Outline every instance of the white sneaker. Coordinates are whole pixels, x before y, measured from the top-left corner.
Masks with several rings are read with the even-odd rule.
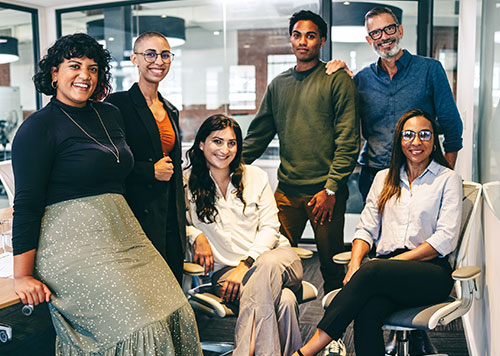
[[[323,356],[346,356],[346,348],[344,344],[342,339],[341,338],[337,340],[338,341],[333,340],[325,347],[324,351]]]

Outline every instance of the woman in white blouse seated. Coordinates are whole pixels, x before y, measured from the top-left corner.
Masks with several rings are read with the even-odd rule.
[[[287,239],[279,233],[278,211],[266,173],[258,167],[243,165],[241,160],[242,148],[242,132],[237,122],[223,115],[213,115],[202,124],[197,134],[193,145],[188,151],[190,165],[185,175],[188,207],[188,238],[194,249],[194,260],[204,266],[206,273],[213,271],[212,280],[216,292],[225,302],[239,304],[239,313],[235,333],[235,349],[232,355],[291,355],[302,343],[297,317],[298,313],[297,301],[293,291],[300,289],[303,272],[301,261],[291,247]]]
[[[352,250],[352,256],[344,282],[344,287],[333,299],[311,340],[294,354],[300,356],[314,355],[332,340],[339,339],[349,324],[354,320],[354,340],[356,356],[384,356],[385,350],[381,327],[386,316],[401,308],[424,305],[440,302],[448,296],[453,285],[450,266],[446,257],[455,249],[460,227],[462,196],[462,186],[460,176],[450,169],[440,147],[434,119],[421,110],[413,110],[403,115],[396,127],[390,168],[378,173],[368,195],[366,205],[361,215],[361,220],[355,232]],[[370,250],[375,241],[378,258],[362,265],[361,261]],[[345,355],[345,349],[337,353]]]

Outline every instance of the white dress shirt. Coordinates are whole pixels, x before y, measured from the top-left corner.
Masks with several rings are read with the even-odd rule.
[[[191,190],[186,186],[187,221],[188,219],[187,235],[188,241],[193,244],[197,236],[202,232],[210,243],[215,263],[215,271],[223,266],[237,266],[242,259],[248,256],[256,259],[264,252],[279,246],[290,246],[288,239],[279,233],[280,224],[278,218],[278,211],[272,190],[269,184],[267,173],[256,166],[244,165],[243,180],[244,187],[243,196],[246,203],[245,210],[243,203],[236,195],[236,188],[230,183],[227,190],[225,199],[217,185],[215,206],[218,212],[215,222],[208,224],[199,220],[196,211],[196,205],[192,198]],[[186,185],[189,179],[190,169],[184,175]]]
[[[456,248],[460,227],[463,190],[460,176],[452,170],[432,161],[423,173],[413,181],[410,189],[408,177],[404,165],[401,169],[400,176],[401,195],[398,201],[394,196],[386,203],[382,216],[379,215],[377,207],[379,196],[383,188],[389,169],[381,170],[376,176],[368,195],[365,207],[361,213],[360,222],[354,233],[354,239],[361,239],[372,245],[375,241],[377,246],[377,255],[385,255],[398,249],[414,249],[426,241],[443,257],[449,254]]]

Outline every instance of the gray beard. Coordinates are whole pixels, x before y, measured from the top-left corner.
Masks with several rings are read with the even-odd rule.
[[[399,52],[401,48],[399,42],[400,42],[399,39],[396,39],[395,45],[393,49],[391,51],[387,52],[382,51],[378,49],[378,47],[374,45],[372,47],[375,53],[379,56],[384,59],[389,59],[395,57]]]

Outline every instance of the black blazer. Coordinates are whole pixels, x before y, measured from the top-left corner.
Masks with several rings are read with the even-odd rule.
[[[182,175],[182,162],[181,157],[182,151],[179,127],[179,111],[158,93],[175,131],[175,145],[170,155],[174,165],[174,174],[169,182],[158,181],[154,177],[154,164],[163,157],[160,135],[156,122],[137,83],[136,83],[126,92],[119,92],[111,94],[106,100],[119,108],[123,117],[126,140],[132,151],[134,158],[134,166],[133,170],[126,180],[126,192],[125,197],[135,215],[149,239],[154,242],[165,240],[167,232],[167,212],[169,199],[175,199],[177,220],[180,240],[184,253],[186,246],[186,211]],[[169,192],[175,190],[175,197],[170,196]],[[169,184],[173,184],[176,189],[169,189]]]

